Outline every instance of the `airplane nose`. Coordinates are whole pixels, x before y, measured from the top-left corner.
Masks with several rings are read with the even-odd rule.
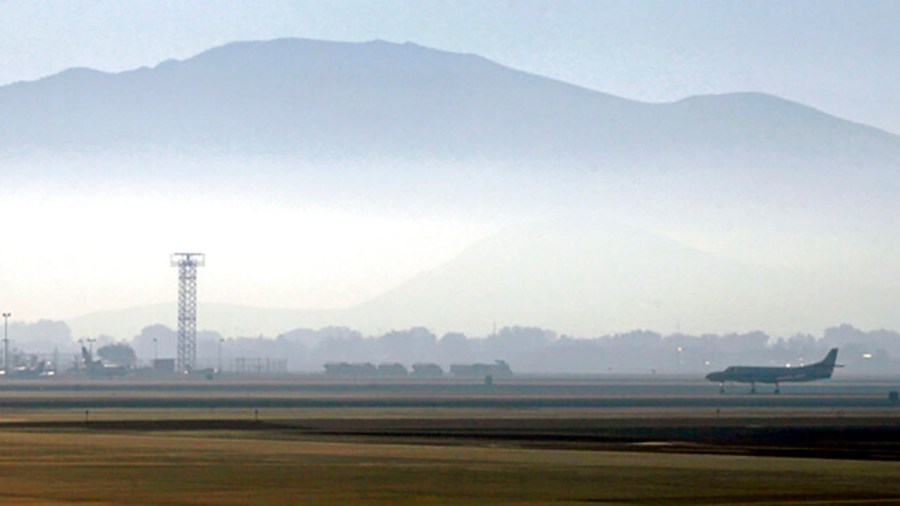
[[[710,381],[719,381],[720,375],[719,373],[715,372],[706,375],[706,379]]]

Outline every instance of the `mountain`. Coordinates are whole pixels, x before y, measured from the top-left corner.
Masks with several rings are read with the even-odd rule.
[[[113,74],[86,69],[74,69],[33,82],[21,82],[0,88],[0,153],[8,157],[54,154],[164,153],[184,155],[281,156],[314,159],[448,159],[585,165],[594,168],[643,161],[685,164],[695,160],[737,163],[770,163],[773,157],[790,157],[797,161],[873,163],[895,161],[900,154],[900,137],[836,118],[798,104],[757,93],[696,97],[669,104],[650,104],[628,100],[510,69],[480,57],[386,42],[346,43],[285,39],[262,42],[239,42],[216,48],[183,61],[168,60],[154,67]]]
[[[423,326],[438,332],[462,331],[473,337],[487,335],[493,326],[536,326],[583,338],[640,329],[668,332],[679,330],[691,333],[767,331],[784,337],[799,331],[818,331],[843,321],[854,321],[865,327],[883,324],[900,327],[894,308],[900,303],[900,290],[821,279],[797,270],[750,265],[700,251],[663,237],[605,220],[571,220],[564,222],[534,223],[512,227],[474,244],[452,261],[416,276],[390,291],[357,306],[332,310],[265,309],[210,303],[199,304],[198,327],[230,337],[263,334],[271,337],[298,328],[316,329],[331,325],[348,326],[374,336],[391,330]],[[74,335],[108,334],[120,338],[136,336],[142,328],[159,322],[175,328],[176,304],[170,303],[86,315],[68,320]]]
[[[893,309],[900,301],[900,290],[836,281],[798,270],[748,264],[700,251],[660,236],[605,220],[566,220],[513,227],[473,245],[453,261],[415,277],[387,293],[348,311],[343,320],[356,324],[381,327],[422,325],[440,329],[488,332],[492,325],[534,325],[580,336],[593,336],[642,328],[664,332],[679,329],[693,333],[764,330],[785,336],[804,329],[823,329],[840,321],[854,321],[866,325],[900,325]]]
[[[98,309],[172,299],[174,293],[161,260],[170,251],[206,251],[211,300],[279,307],[305,305],[334,308],[327,311],[209,310],[208,329],[251,334],[286,331],[295,326],[348,325],[371,331],[420,324],[449,329],[483,330],[494,324],[533,324],[584,335],[636,327],[700,329],[721,332],[751,328],[813,331],[843,321],[863,326],[900,325],[884,306],[899,303],[891,280],[900,274],[900,201],[900,137],[760,92],[693,97],[672,103],[641,103],[511,69],[481,57],[388,42],[348,43],[287,39],[229,44],[183,60],[116,74],[75,68],[43,79],[0,87],[0,161],[14,194],[0,200],[0,215],[29,217],[8,222],[6,233],[17,245],[3,250],[0,277],[25,314],[58,318]],[[119,328],[123,338],[147,324],[171,321],[158,307],[97,316],[72,324],[77,329]],[[607,220],[578,225],[561,217],[574,215]],[[515,228],[515,223],[552,222],[545,228]]]

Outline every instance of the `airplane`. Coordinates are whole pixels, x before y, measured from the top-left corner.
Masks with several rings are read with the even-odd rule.
[[[49,377],[55,375],[55,371],[48,367],[50,364],[45,361],[37,361],[30,365],[19,366],[9,371],[0,371],[0,375],[11,378],[20,379],[33,379]]]
[[[751,393],[756,393],[755,383],[771,383],[775,385],[774,393],[780,393],[779,384],[783,382],[804,382],[831,378],[839,348],[832,348],[824,359],[817,363],[799,367],[771,367],[749,366],[731,366],[722,371],[710,373],[706,376],[707,380],[720,383],[720,393],[724,393],[724,382],[751,383]]]

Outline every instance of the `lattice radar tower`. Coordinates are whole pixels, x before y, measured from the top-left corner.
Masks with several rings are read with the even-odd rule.
[[[171,266],[178,267],[179,277],[178,318],[178,332],[176,370],[180,372],[188,372],[196,367],[196,312],[197,268],[205,265],[205,253],[173,253],[170,258]]]

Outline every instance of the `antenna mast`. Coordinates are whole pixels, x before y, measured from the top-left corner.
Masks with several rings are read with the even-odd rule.
[[[171,266],[179,268],[178,324],[178,332],[176,370],[180,372],[187,372],[196,367],[196,302],[197,268],[205,265],[205,253],[173,253],[170,258]]]

